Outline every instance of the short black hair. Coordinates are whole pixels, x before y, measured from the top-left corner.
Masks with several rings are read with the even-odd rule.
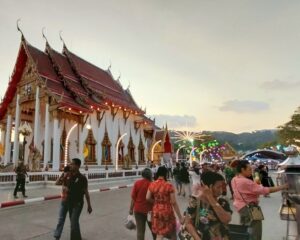
[[[206,171],[208,172],[204,172],[201,176],[201,179],[203,183],[204,184],[208,186],[213,185],[218,181],[225,181],[224,177],[220,174],[212,171]]]
[[[65,166],[63,171],[65,172],[69,172],[70,170],[70,166],[68,165],[66,166]]]
[[[150,169],[149,168],[145,168],[142,172],[142,174],[141,174],[143,178],[148,179],[150,182],[152,179],[152,173]]]
[[[77,158],[73,158],[72,160],[76,166],[80,167],[81,165],[81,160]]]
[[[246,169],[247,167],[248,164],[249,166],[249,161],[245,160],[239,160],[238,162],[237,160],[236,171],[239,173],[243,172],[242,171],[242,169]]]
[[[164,166],[160,166],[162,167],[159,167],[156,173],[156,177],[158,178],[159,177],[164,177],[165,181],[167,178],[167,173],[168,171],[166,167]]]

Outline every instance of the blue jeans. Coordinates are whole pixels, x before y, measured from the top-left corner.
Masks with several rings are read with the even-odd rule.
[[[54,232],[54,237],[60,239],[63,229],[65,221],[65,220],[68,210],[69,207],[66,201],[61,201],[61,203],[59,213],[58,223],[56,228]]]
[[[80,216],[83,206],[83,202],[78,202],[80,203],[72,204],[69,209],[69,214],[71,225],[71,240],[82,240],[81,235],[79,221]]]

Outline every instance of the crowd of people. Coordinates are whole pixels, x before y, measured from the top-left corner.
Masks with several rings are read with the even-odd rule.
[[[233,210],[237,211],[240,217],[240,224],[245,226],[251,240],[262,240],[262,226],[263,214],[259,205],[259,196],[262,195],[266,197],[271,193],[286,189],[288,185],[275,186],[269,176],[266,166],[262,165],[254,166],[245,160],[238,160],[233,163],[223,166],[205,163],[200,166],[195,160],[190,167],[186,162],[177,163],[170,174],[170,170],[165,166],[147,168],[143,170],[143,179],[136,181],[132,190],[129,214],[134,214],[137,228],[137,240],[144,240],[145,236],[146,222],[152,233],[153,239],[183,239],[206,240],[223,240],[232,239],[230,230],[227,225],[231,222]],[[175,194],[178,196],[187,197],[187,205],[183,212],[179,209]],[[180,231],[176,233],[176,225],[181,224]],[[230,192],[230,197],[227,197],[227,185]],[[256,176],[259,176],[259,181],[255,180]],[[232,200],[233,209],[232,210],[230,202]]]
[[[129,215],[135,218],[137,234],[137,240],[145,240],[146,223],[152,234],[154,240],[158,240],[166,238],[174,240],[178,239],[185,240],[191,239],[198,240],[225,240],[232,239],[228,225],[231,221],[233,210],[231,204],[240,216],[240,224],[246,226],[251,240],[262,240],[262,227],[263,213],[259,206],[259,196],[270,197],[270,193],[287,189],[288,185],[275,186],[268,174],[268,166],[252,164],[245,160],[237,160],[225,165],[212,164],[206,163],[200,164],[195,161],[190,165],[186,162],[177,162],[174,168],[169,164],[156,166],[152,165],[142,171],[142,179],[136,181],[132,189]],[[79,221],[84,202],[84,197],[86,198],[88,214],[92,212],[88,187],[88,182],[85,176],[80,173],[81,160],[74,157],[70,165],[66,166],[63,173],[55,183],[62,186],[62,193],[58,221],[54,234],[54,239],[60,239],[67,214],[69,214],[71,226],[71,240],[82,240],[81,235]],[[27,173],[25,166],[21,164],[16,168],[17,182],[13,195],[17,198],[17,192],[21,191],[25,198],[25,181]],[[182,213],[177,202],[176,195],[186,199],[186,207]],[[227,188],[230,192],[230,197],[227,197]],[[178,225],[182,226],[178,233]]]

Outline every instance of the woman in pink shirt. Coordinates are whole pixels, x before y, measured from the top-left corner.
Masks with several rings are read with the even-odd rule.
[[[258,220],[251,221],[250,218],[247,207],[248,203],[249,204],[259,205],[259,195],[265,195],[271,193],[280,191],[287,188],[287,185],[278,186],[274,187],[264,187],[258,184],[252,180],[250,178],[252,174],[252,169],[248,161],[244,160],[240,160],[242,161],[238,161],[236,168],[237,174],[232,180],[232,186],[234,194],[234,199],[233,206],[236,208],[240,215],[240,220],[242,225],[247,225],[251,230],[251,234],[252,240],[262,240],[262,221],[256,221]]]

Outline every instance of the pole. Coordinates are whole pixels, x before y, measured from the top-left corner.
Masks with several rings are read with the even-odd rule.
[[[68,143],[70,135],[75,128],[78,124],[76,124],[78,123],[74,124],[68,132],[65,142],[65,146],[64,161],[64,166],[66,166],[68,162]]]
[[[204,152],[208,151],[206,149],[204,150],[200,153],[200,165],[202,162],[202,160]]]
[[[115,170],[118,171],[118,158],[119,160],[118,156],[119,157],[118,153],[119,155],[118,149],[120,141],[128,134],[126,133],[125,133],[121,136],[120,137],[117,142],[116,147],[116,161]]]
[[[179,151],[186,146],[184,145],[182,146],[181,146],[177,149],[176,154],[176,162],[178,162]]]

